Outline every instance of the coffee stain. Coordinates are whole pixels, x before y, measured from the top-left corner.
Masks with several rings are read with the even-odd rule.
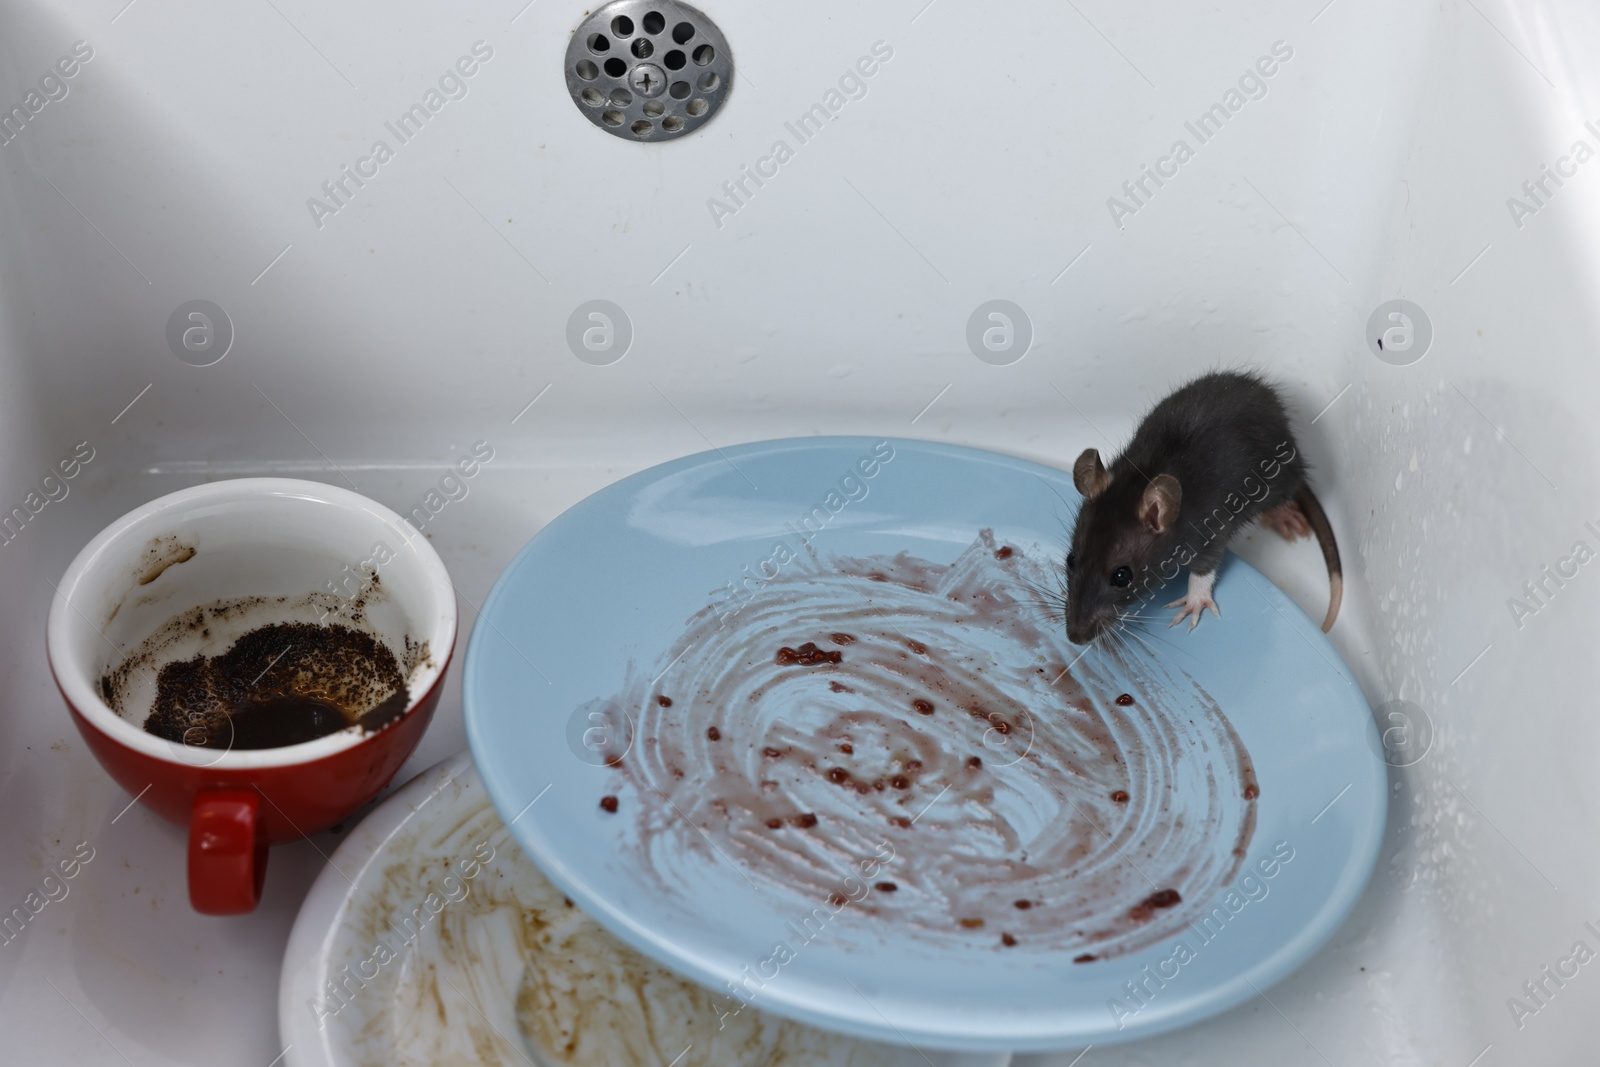
[[[1105,654],[1082,656],[1036,614],[1033,589],[1051,585],[1045,569],[1016,546],[1002,553],[987,530],[948,567],[908,556],[799,560],[760,588],[741,608],[736,626],[724,626],[714,606],[697,614],[651,670],[639,670],[617,701],[637,725],[618,778],[599,786],[635,815],[622,844],[645,877],[689,902],[704,885],[706,866],[731,861],[770,893],[772,907],[803,914],[838,893],[841,873],[889,844],[895,893],[873,893],[848,913],[852,945],[910,939],[924,944],[1109,957],[1136,951],[1181,932],[1236,875],[1254,833],[1259,786],[1248,753],[1217,703],[1192,679],[1161,662],[1112,662]],[[1117,697],[1136,692],[1136,706],[1118,706]],[[986,927],[985,918],[1004,923],[1004,936]]]
[[[227,708],[248,702],[286,696],[315,698],[335,706],[359,732],[374,733],[403,716],[422,676],[436,666],[429,641],[402,634],[397,649],[367,621],[369,606],[389,600],[388,588],[375,579],[352,599],[320,591],[298,596],[244,596],[218,600],[183,611],[167,619],[102,670],[96,689],[112,712],[141,727],[168,722],[163,737],[205,747],[226,735]]]
[[[144,550],[141,560],[136,566],[138,586],[147,585],[159,578],[168,568],[187,561],[196,555],[196,548],[191,544],[183,542],[174,534],[167,534],[152,539]]]
[[[319,737],[354,724],[372,733],[402,717],[410,702],[402,673],[393,652],[371,634],[335,624],[280,623],[258,627],[244,634],[221,655],[166,662],[158,672],[155,701],[143,725],[146,731],[175,742],[203,747],[242,748],[274,747]]]

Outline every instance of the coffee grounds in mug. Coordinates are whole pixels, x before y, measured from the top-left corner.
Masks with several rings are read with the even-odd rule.
[[[304,622],[266,625],[244,634],[223,654],[167,663],[157,673],[155,702],[144,724],[145,731],[178,743],[205,748],[260,749],[303,743],[357,724],[371,733],[402,717],[410,701],[395,654],[370,634],[339,625],[320,626]]]

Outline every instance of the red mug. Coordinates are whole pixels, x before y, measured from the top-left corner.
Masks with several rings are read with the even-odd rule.
[[[151,810],[189,829],[188,876],[191,903],[198,912],[216,915],[249,913],[259,903],[269,845],[300,839],[342,821],[379,794],[414,750],[436,707],[458,629],[453,587],[442,562],[427,540],[395,513],[358,494],[322,483],[254,477],[209,483],[164,496],[133,511],[102,531],[77,555],[60,582],[48,618],[47,649],[52,673],[81,735],[112,778]],[[382,725],[354,725],[312,740],[271,748],[201,747],[199,737],[170,741],[143,729],[161,665],[224,653],[241,635],[271,623],[340,623],[368,633],[395,654],[406,688],[405,710]],[[199,617],[205,625],[177,624]]]

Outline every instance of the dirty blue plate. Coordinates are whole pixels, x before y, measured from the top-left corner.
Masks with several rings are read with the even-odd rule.
[[[1122,1041],[1166,1031],[1221,1013],[1284,977],[1324,944],[1356,902],[1375,864],[1385,818],[1386,768],[1369,709],[1333,647],[1298,607],[1250,566],[1230,555],[1215,589],[1226,618],[1209,617],[1192,633],[1172,631],[1153,647],[1213,696],[1250,752],[1260,784],[1256,829],[1238,874],[1205,902],[1212,920],[1125,955],[1076,966],[1067,955],[925,939],[895,926],[868,937],[859,923],[775,954],[794,926],[793,903],[727,861],[685,862],[690,892],[664,892],[643,873],[628,842],[634,820],[602,811],[596,797],[621,792],[619,772],[595,756],[606,743],[645,743],[607,735],[627,726],[591,717],[596,702],[622,691],[627,677],[670,669],[667,654],[691,615],[719,601],[809,515],[817,528],[810,545],[823,556],[912,556],[949,565],[984,527],[1038,559],[1056,554],[1079,501],[1068,473],[1002,455],[924,442],[862,438],[813,438],[749,444],[671,461],[613,484],[558,516],[519,553],[493,588],[469,642],[463,685],[469,742],[489,795],[523,847],[558,886],[616,936],[679,972],[778,1014],[862,1037],[945,1049],[1043,1051]]]

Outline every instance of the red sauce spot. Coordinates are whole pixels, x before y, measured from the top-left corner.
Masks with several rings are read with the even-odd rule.
[[[797,649],[786,646],[780,648],[775,657],[775,662],[780,665],[814,666],[824,664],[838,664],[842,662],[842,653],[836,650],[822,650],[813,642],[806,642]]]
[[[1098,957],[1093,954],[1085,953],[1074,957],[1072,962],[1076,964],[1086,963],[1095,961]]]
[[[1011,731],[1011,727],[1010,723],[996,715],[991,715],[990,720],[994,729],[1002,735],[1008,735]]]
[[[855,692],[851,688],[837,681],[830,681],[829,686],[831,692]]]
[[[885,785],[882,779],[875,779],[872,784],[875,791],[884,791]]]
[[[919,655],[927,655],[927,649],[925,645],[913,639],[906,639],[907,647],[913,652]]]
[[[563,897],[564,902],[565,906],[570,908],[574,906],[573,902],[571,901],[569,897]]]
[[[1111,799],[1118,804],[1127,803],[1129,799],[1129,795],[1126,791],[1118,790],[1111,793]]]
[[[976,929],[984,926],[984,919],[975,917],[959,919],[959,925],[964,928],[971,929]]]
[[[1255,800],[1259,795],[1259,789],[1256,784],[1252,783],[1246,786],[1244,792],[1244,798],[1248,800]]]
[[[811,828],[817,825],[818,819],[814,813],[804,813],[791,817],[791,824],[797,827],[806,829]]]
[[[914,771],[922,769],[923,765],[920,760],[912,759],[907,762],[906,766],[908,770]]]
[[[869,783],[862,781],[857,781],[855,784],[856,791],[860,794],[865,794],[872,791],[872,787]]]
[[[850,778],[849,772],[842,768],[836,768],[829,769],[826,775],[829,780],[837,784],[842,784],[848,781]]]
[[[1128,918],[1135,921],[1146,921],[1151,917],[1156,909],[1163,909],[1171,907],[1181,902],[1181,897],[1177,890],[1168,888],[1156,891],[1128,911]]]
[[[778,748],[768,746],[763,749],[763,755],[768,759],[774,760],[781,759],[783,754]]]
[[[967,762],[967,766],[972,769],[976,769],[982,767],[982,762],[980,758],[976,756],[971,756]]]
[[[847,754],[853,754],[853,745],[846,743],[842,743],[838,746],[841,752]]]
[[[1010,934],[1002,931],[1001,940],[1002,944],[1007,947],[1012,947],[1017,944],[1017,940]]]
[[[932,715],[934,712],[934,706],[931,702],[924,699],[917,699],[912,702],[912,705],[915,710],[924,715]]]
[[[657,700],[658,703],[661,707],[666,708],[671,707],[673,702],[670,698],[664,695],[658,695]]]
[[[617,797],[613,795],[606,795],[601,798],[599,805],[602,809],[609,813],[615,813],[618,809],[619,802]]]
[[[718,741],[722,738],[719,730],[716,726],[712,726],[707,729],[706,735],[709,740],[714,741]]]
[[[1013,549],[1009,546],[1003,546],[996,550],[994,554],[996,559],[1008,559],[1013,553]]]
[[[866,576],[869,578],[867,579],[878,582],[889,582],[887,576],[881,573],[873,573]]]
[[[620,768],[623,763],[621,755],[611,755],[606,758],[605,763],[607,767]]]
[[[1131,694],[1124,693],[1120,695],[1115,699],[1115,703],[1120,706],[1130,706],[1134,704],[1134,699]]]
[[[1023,899],[1019,899],[1014,902],[1015,907],[1020,910],[1026,910],[1032,907],[1033,903],[1029,900]]]
[[[885,892],[892,892],[897,891],[897,887],[896,883],[889,881],[875,882],[875,889]]]
[[[844,895],[837,893],[832,893],[827,901],[834,907],[843,907],[848,899]]]
[[[840,645],[849,645],[857,639],[849,633],[837,632],[830,635],[830,638],[833,643]]]
[[[911,819],[901,816],[891,816],[888,820],[890,824],[903,829],[909,829],[912,825]]]
[[[782,820],[779,818],[770,818],[766,820],[766,826],[771,829],[777,829],[782,827]]]
[[[890,784],[897,789],[908,789],[911,783],[910,779],[903,775],[895,775],[890,780]]]

